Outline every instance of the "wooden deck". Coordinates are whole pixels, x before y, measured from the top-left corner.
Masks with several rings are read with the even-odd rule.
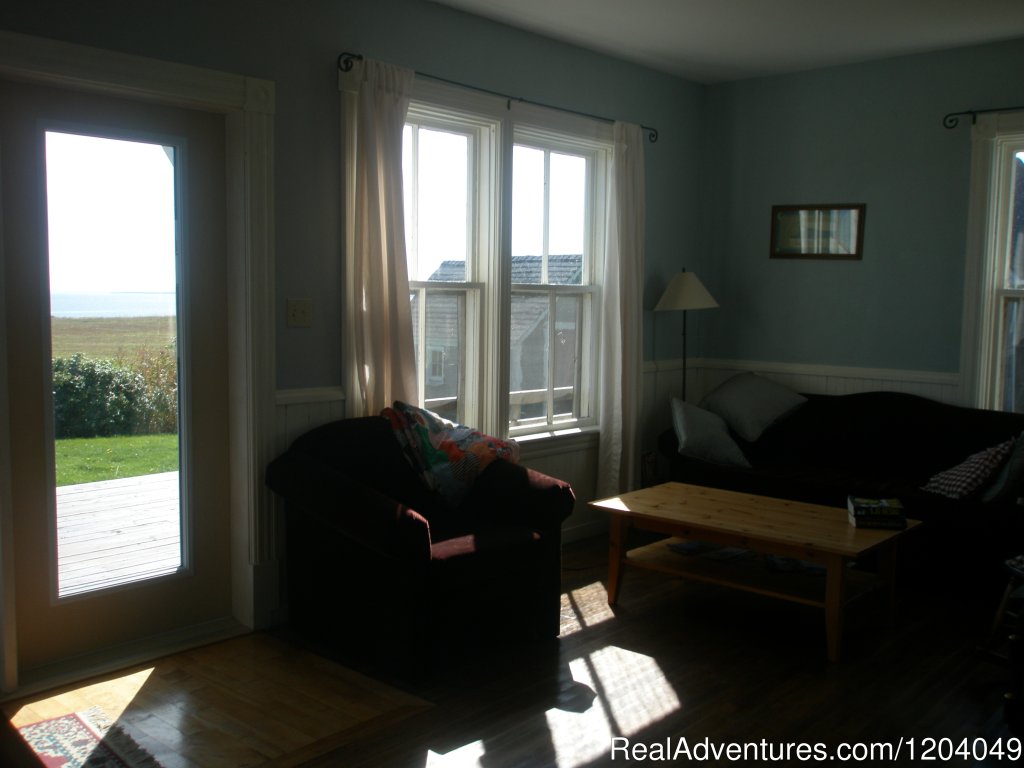
[[[179,472],[170,472],[115,480],[57,487],[57,523],[59,595],[64,597],[173,573],[181,566],[181,527],[179,513]]]

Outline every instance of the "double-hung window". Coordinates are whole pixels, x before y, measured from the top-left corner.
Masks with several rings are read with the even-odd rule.
[[[508,113],[507,103],[481,98],[477,109],[465,109],[465,94],[460,107],[413,99],[405,126],[403,166],[407,246],[420,404],[448,418],[512,437],[596,424],[597,310],[604,251],[606,181],[612,149],[606,126],[581,125],[534,109],[522,122]]]
[[[1019,114],[981,116],[975,128],[971,231],[973,269],[969,270],[964,355],[969,367],[973,361],[973,377],[967,382],[975,387],[973,400],[977,405],[1009,411],[1024,412],[1024,122]]]

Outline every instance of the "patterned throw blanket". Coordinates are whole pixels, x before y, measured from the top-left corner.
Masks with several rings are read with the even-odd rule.
[[[439,493],[452,508],[458,507],[465,498],[479,473],[493,461],[500,458],[515,463],[519,461],[519,445],[514,441],[506,441],[485,435],[477,430],[451,422],[435,413],[396,400],[392,407],[383,409],[381,415],[388,419],[406,458],[428,486]]]

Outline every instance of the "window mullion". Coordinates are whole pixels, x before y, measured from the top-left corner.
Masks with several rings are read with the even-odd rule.
[[[425,375],[427,362],[426,317],[427,292],[426,288],[420,288],[416,290],[417,300],[417,329],[418,345],[416,357],[417,361],[416,369],[418,397],[418,402],[424,403],[426,395],[426,386]]]
[[[550,283],[549,274],[550,222],[551,188],[550,174],[551,170],[551,155],[550,151],[545,150],[543,154],[544,159],[543,178],[544,176],[543,187],[542,233],[542,246],[540,280],[542,284]]]
[[[557,293],[549,288],[548,295],[548,351],[547,360],[546,405],[547,423],[549,427],[554,421],[555,396],[554,398],[555,386],[556,348],[557,338]]]
[[[407,231],[406,238],[410,245],[407,257],[412,266],[410,273],[410,279],[419,279],[419,212],[420,200],[419,177],[419,125],[411,125],[411,193],[410,197],[411,207],[409,214],[412,224],[411,229],[412,237]]]

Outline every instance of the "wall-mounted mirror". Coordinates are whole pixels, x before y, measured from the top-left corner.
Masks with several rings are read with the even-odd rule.
[[[772,207],[771,239],[770,258],[862,259],[862,250],[865,210],[865,204],[825,204],[821,205],[777,205]]]

